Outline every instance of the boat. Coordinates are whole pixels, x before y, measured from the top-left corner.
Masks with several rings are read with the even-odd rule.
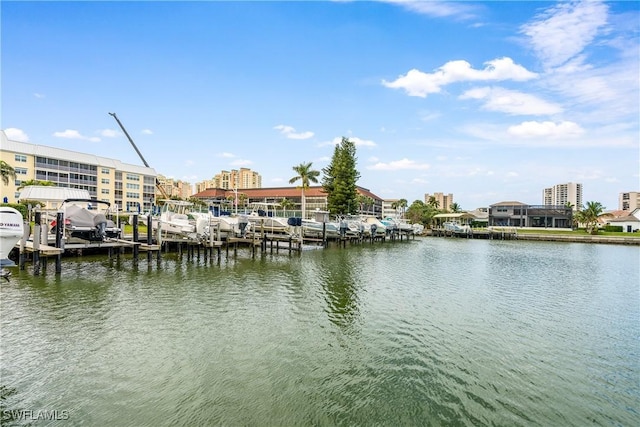
[[[16,244],[22,237],[24,233],[23,215],[17,210],[10,207],[0,207],[0,276],[8,281],[11,273],[3,267],[11,267],[16,265],[13,261],[9,259],[9,254]]]
[[[443,228],[447,231],[452,232],[458,234],[467,234],[471,232],[471,227],[468,225],[464,224],[464,225],[456,221],[449,221],[443,223]]]
[[[385,225],[376,217],[372,215],[361,215],[361,218],[364,223],[369,225],[370,229],[370,235],[373,237],[382,237],[386,235],[387,229]]]
[[[157,232],[159,226],[161,232],[167,237],[196,240],[198,239],[198,233],[197,228],[198,222],[196,216],[193,215],[193,203],[180,200],[164,199],[159,201],[158,211],[154,211],[150,214],[140,216],[138,220],[148,227],[149,216],[151,219],[151,227],[154,232]],[[200,221],[201,234],[206,233],[204,221]]]
[[[280,206],[276,203],[258,202],[250,203],[252,210],[246,215],[253,231],[258,232],[262,231],[274,234],[293,234],[293,231],[288,222],[288,218],[277,216],[277,208]]]
[[[63,214],[63,237],[67,239],[71,238],[75,238],[92,242],[101,242],[111,238],[116,239],[121,236],[121,230],[115,223],[115,222],[107,217],[111,212],[110,210],[111,206],[109,202],[94,199],[74,198],[64,200],[60,207]],[[58,231],[57,219],[53,219],[50,223],[51,229],[51,234],[55,235]]]
[[[305,237],[318,238],[326,237],[327,238],[335,238],[340,237],[340,226],[338,222],[330,221],[329,218],[329,212],[317,209],[314,212],[313,218],[292,218],[297,220],[301,228],[302,235]]]
[[[395,217],[388,216],[380,221],[390,230],[402,233],[413,233],[414,229],[412,225],[404,219]]]

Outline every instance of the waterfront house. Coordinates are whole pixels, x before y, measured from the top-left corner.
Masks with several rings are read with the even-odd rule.
[[[636,208],[630,213],[628,215],[615,217],[606,219],[607,225],[616,226],[621,226],[623,232],[640,232],[640,208]]]
[[[573,212],[571,207],[555,205],[529,205],[515,201],[504,201],[490,206],[489,210],[488,225],[493,226],[527,227],[542,228],[572,228],[572,218]]]

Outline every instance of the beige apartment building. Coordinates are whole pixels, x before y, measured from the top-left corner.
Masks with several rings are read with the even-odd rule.
[[[161,187],[163,191],[160,191],[162,197],[175,197],[186,200],[190,198],[194,194],[192,186],[190,183],[180,180],[176,180],[172,178],[168,178],[162,175],[158,175],[157,178],[159,187]]]
[[[24,181],[35,180],[50,181],[59,187],[87,190],[92,198],[108,202],[122,210],[128,211],[147,210],[155,199],[156,191],[156,171],[152,168],[122,163],[118,160],[47,146],[17,141],[9,140],[4,131],[0,131],[0,158],[15,170],[16,174],[15,180],[10,180],[7,186],[0,181],[2,198],[9,203],[17,203],[20,198],[19,188]]]
[[[569,183],[563,184],[558,184],[543,190],[543,204],[546,206],[566,206],[567,204],[571,204],[574,211],[581,209],[583,204],[583,199],[582,194],[583,188],[581,183]]]
[[[255,189],[262,188],[262,179],[260,174],[248,168],[240,168],[239,170],[233,169],[230,171],[223,170],[218,174],[215,175],[212,180],[207,180],[196,183],[196,193],[215,188],[228,190],[233,189]]]
[[[624,192],[619,194],[619,202],[618,209],[620,210],[632,212],[636,209],[640,207],[640,192]]]
[[[429,204],[430,197],[434,197],[434,199],[437,203],[437,209],[449,210],[451,205],[454,203],[453,194],[446,194],[437,192],[432,195],[425,193],[424,199],[424,203]]]

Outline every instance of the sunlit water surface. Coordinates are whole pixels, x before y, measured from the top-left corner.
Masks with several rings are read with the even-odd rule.
[[[425,238],[411,241],[309,251],[252,256],[244,251],[211,261],[164,254],[161,262],[134,261],[126,254],[119,260],[103,257],[64,258],[61,276],[51,265],[40,275],[14,269],[11,282],[1,284],[1,381],[4,425],[124,426],[465,425],[538,426],[637,425],[640,418],[640,305],[639,248],[614,245]],[[55,421],[8,419],[8,411],[65,411],[66,418]]]

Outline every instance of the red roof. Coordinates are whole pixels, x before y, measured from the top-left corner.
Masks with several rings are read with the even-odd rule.
[[[245,189],[238,189],[238,193],[244,193],[250,198],[296,198],[301,196],[301,188],[297,187],[273,187],[269,188]],[[213,189],[208,189],[195,194],[191,197],[204,199],[225,198],[230,195],[234,195],[234,191],[224,189],[217,188]],[[326,197],[326,194],[321,186],[312,186],[305,190],[305,197]],[[370,197],[376,200],[383,200],[372,193],[367,189],[360,187],[356,187],[359,194]]]

